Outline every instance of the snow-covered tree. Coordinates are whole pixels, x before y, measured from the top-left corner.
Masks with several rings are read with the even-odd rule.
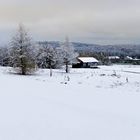
[[[52,76],[52,69],[54,68],[58,68],[59,61],[57,51],[56,49],[49,45],[44,45],[40,48],[38,56],[38,61],[39,67],[44,68],[49,68],[50,70],[50,76]]]
[[[9,48],[6,46],[2,47],[0,49],[0,65],[3,66],[8,66],[9,64]]]
[[[34,47],[32,43],[31,38],[28,34],[28,33],[23,24],[20,24],[16,34],[13,37],[11,41],[11,45],[10,58],[12,65],[18,73],[22,74],[23,75],[29,74],[35,71],[36,69],[35,53],[33,49]]]
[[[61,52],[61,56],[63,60],[64,65],[65,63],[65,68],[67,74],[69,71],[69,66],[68,65],[72,63],[72,62],[78,55],[79,54],[75,52],[74,48],[72,43],[70,43],[68,38],[67,37],[65,41],[62,45],[61,44],[59,49]]]

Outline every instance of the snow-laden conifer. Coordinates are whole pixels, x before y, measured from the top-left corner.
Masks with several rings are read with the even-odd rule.
[[[10,57],[11,63],[14,68],[14,70],[20,74],[24,75],[29,74],[30,74],[36,70],[36,60],[35,62],[36,58],[34,48],[35,48],[34,45],[31,40],[31,37],[29,36],[27,31],[23,24],[20,24],[16,34],[13,37],[11,41],[11,46]]]

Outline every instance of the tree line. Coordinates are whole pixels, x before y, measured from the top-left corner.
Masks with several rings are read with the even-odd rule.
[[[65,66],[65,70],[67,74],[69,71],[69,64],[71,64],[73,59],[75,59],[78,55],[78,53],[76,53],[72,44],[73,43],[70,43],[68,38],[66,38],[66,40],[57,47],[55,48],[50,45],[42,45],[38,43],[33,42],[27,30],[23,24],[20,24],[16,33],[12,38],[10,42],[8,47],[4,47],[0,48],[0,65],[3,66],[8,66],[13,67],[14,71],[18,73],[19,74],[25,75],[30,74],[34,72],[39,68],[49,68],[50,70],[50,76],[52,76],[52,69],[57,68],[61,68],[64,64]]]

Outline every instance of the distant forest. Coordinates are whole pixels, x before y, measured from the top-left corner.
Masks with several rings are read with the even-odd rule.
[[[75,49],[78,53],[82,55],[86,55],[87,57],[87,55],[92,56],[96,54],[103,54],[107,56],[118,56],[122,57],[131,56],[131,57],[140,59],[140,45],[101,45],[93,44],[77,43],[74,42],[72,43]],[[49,41],[45,41],[43,42],[39,42],[39,44],[48,44],[54,47],[59,47],[60,43],[61,42]]]

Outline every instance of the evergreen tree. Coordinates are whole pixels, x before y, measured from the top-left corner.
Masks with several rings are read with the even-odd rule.
[[[35,51],[34,53],[33,48],[33,44],[32,44],[30,36],[29,36],[27,31],[24,26],[25,25],[20,24],[16,34],[12,39],[11,44],[11,48],[12,46],[10,53],[10,58],[12,65],[16,71],[20,74],[25,75],[30,74],[36,70]]]
[[[69,66],[68,65],[72,63],[72,59],[73,61],[78,55],[75,51],[73,46],[72,43],[70,43],[68,38],[67,37],[65,41],[61,46],[60,44],[61,56],[63,60],[64,65],[65,63],[65,70],[67,74],[69,71]]]

